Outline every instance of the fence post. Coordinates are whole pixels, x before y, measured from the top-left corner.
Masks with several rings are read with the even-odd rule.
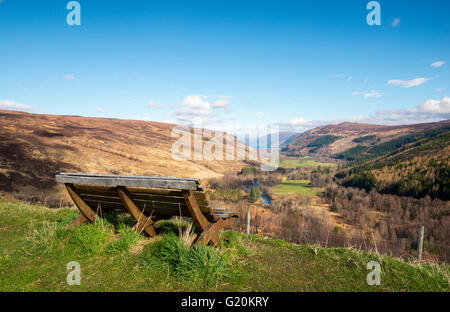
[[[251,216],[250,211],[250,207],[247,207],[247,235],[251,234],[250,233],[250,222]]]
[[[424,232],[424,228],[423,224],[420,228],[418,236],[418,241],[417,256],[417,260],[420,261],[421,261],[422,257],[423,246]]]

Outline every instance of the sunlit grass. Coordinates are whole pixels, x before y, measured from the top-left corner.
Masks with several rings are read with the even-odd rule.
[[[78,215],[75,209],[50,209],[0,198],[0,291],[444,291],[449,292],[449,266],[417,263],[348,248],[324,248],[313,246],[299,246],[282,241],[253,235],[249,236],[232,231],[221,232],[221,247],[191,245],[192,233],[189,223],[170,220],[156,223],[161,235],[153,240],[138,234],[125,219],[119,218],[118,223],[104,220],[93,224],[86,223],[77,228],[68,227],[68,221]],[[374,260],[380,262],[382,269],[381,286],[369,286],[366,282],[367,272],[366,263]],[[81,266],[81,286],[71,286],[66,284],[67,262],[78,261]]]
[[[318,194],[321,190],[320,188],[314,188],[309,185],[311,181],[307,180],[293,180],[289,181],[285,181],[274,187],[273,188],[274,193],[277,194],[298,193],[307,196],[314,196]]]
[[[309,157],[301,157],[303,158],[295,159],[281,159],[279,166],[279,167],[289,169],[293,169],[299,167],[319,167],[317,166],[326,167],[334,167],[337,165],[333,163],[331,163],[319,162],[315,161]]]

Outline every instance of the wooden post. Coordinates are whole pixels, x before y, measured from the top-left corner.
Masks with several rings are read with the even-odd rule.
[[[247,235],[251,234],[250,233],[250,222],[251,220],[250,207],[247,207]]]
[[[420,228],[418,236],[418,241],[417,256],[417,260],[420,261],[421,261],[422,257],[423,246],[424,234],[424,228],[423,224]]]

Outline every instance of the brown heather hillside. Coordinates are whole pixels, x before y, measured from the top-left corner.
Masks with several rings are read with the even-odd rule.
[[[362,145],[377,145],[397,138],[401,136],[421,131],[442,127],[450,124],[450,120],[439,122],[409,125],[391,126],[367,124],[362,124],[349,122],[345,122],[334,125],[326,125],[312,129],[301,134],[292,140],[285,150],[286,152],[301,155],[310,155],[327,158],[361,144],[352,141],[361,137],[374,136],[373,139],[367,141]],[[329,144],[325,144],[316,149],[307,145],[314,144],[315,140],[327,136],[332,142]]]
[[[0,110],[0,191],[8,192],[20,198],[29,199],[36,198],[49,203],[59,201],[60,196],[66,197],[63,187],[55,183],[54,175],[62,171],[107,174],[140,175],[152,175],[207,178],[220,176],[226,172],[237,172],[247,164],[242,161],[204,161],[174,160],[171,155],[171,148],[176,139],[171,137],[172,124],[145,121],[34,114]],[[203,138],[203,143],[207,142],[208,138]]]

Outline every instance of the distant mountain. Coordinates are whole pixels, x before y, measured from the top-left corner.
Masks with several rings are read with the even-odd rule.
[[[346,122],[334,125],[327,125],[315,128],[305,132],[291,139],[291,142],[282,149],[283,153],[294,155],[307,155],[331,158],[335,155],[342,153],[352,148],[358,148],[358,146],[377,145],[393,140],[401,136],[430,129],[442,127],[450,124],[450,120],[447,121],[409,125],[392,126],[365,124]]]
[[[296,132],[294,132],[282,131],[278,133],[279,146],[284,146],[288,144],[292,139],[298,135],[300,134]],[[267,135],[259,137],[259,146],[262,147],[266,147],[268,143],[269,135]],[[249,143],[248,145],[255,148],[258,146],[258,138],[250,138]]]
[[[165,123],[145,121],[71,116],[45,115],[0,110],[0,191],[5,191],[22,198],[47,197],[54,200],[67,195],[61,185],[56,184],[54,175],[62,171],[107,174],[175,176],[186,177],[207,178],[219,176],[228,171],[237,172],[249,164],[243,161],[208,161],[174,160],[171,154],[171,148],[176,139],[170,136],[174,125]]]

